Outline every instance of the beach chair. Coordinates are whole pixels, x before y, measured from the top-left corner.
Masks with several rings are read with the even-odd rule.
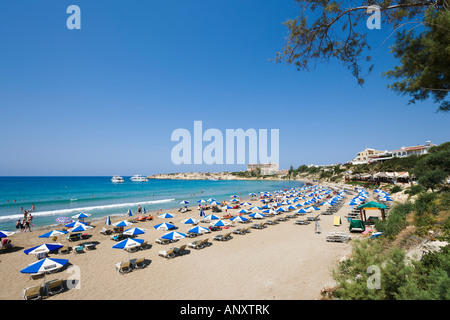
[[[209,238],[207,238],[203,240],[200,244],[200,248],[203,248],[210,245],[212,244],[208,242],[209,240]]]
[[[163,250],[158,252],[158,255],[168,259],[172,258],[176,256],[175,249],[176,248],[171,248],[168,250]]]
[[[60,254],[68,254],[70,251],[70,247],[66,246],[64,246],[62,247],[58,250],[59,255]]]
[[[180,248],[174,248],[174,251],[177,256],[182,255],[186,253],[186,246],[188,245],[184,245],[180,246]]]
[[[149,241],[144,241],[140,246],[139,244],[139,249],[142,250],[147,249],[149,247],[148,242]]]
[[[163,245],[171,243],[170,242],[170,240],[164,239],[158,238],[160,239],[155,239],[155,242],[159,244],[163,244]]]
[[[341,224],[341,220],[340,216],[335,216],[334,219],[334,226],[340,226]]]
[[[198,249],[200,249],[200,246],[202,242],[202,240],[198,240],[191,243],[188,243],[187,246],[191,248]]]
[[[224,239],[224,234],[217,234],[219,235],[215,235],[213,238],[213,240],[223,241]]]
[[[74,248],[74,253],[76,254],[83,253],[84,251],[84,247],[83,245],[79,245],[75,247]]]
[[[30,274],[29,278],[30,276],[30,280],[31,279],[35,280],[40,279],[45,277],[45,272],[39,272],[41,273],[36,273]]]
[[[235,230],[232,232],[235,234],[243,234],[245,233],[245,229],[247,228],[239,228]]]
[[[78,241],[80,239],[80,235],[79,233],[77,234],[70,234],[66,236],[67,240],[71,242],[76,241]]]
[[[122,274],[127,273],[132,271],[132,269],[130,261],[125,261],[116,264],[116,268],[120,274]]]
[[[145,259],[143,258],[138,258],[140,259],[136,259],[136,261],[134,263],[134,268],[144,268],[146,266],[145,261]]]
[[[53,280],[46,283],[45,288],[47,295],[53,295],[62,292],[64,289],[64,281],[59,279],[55,280]]]
[[[42,299],[41,294],[41,286],[39,285],[35,285],[37,286],[26,287],[28,288],[23,289],[22,295],[22,299],[25,300],[38,300]]]

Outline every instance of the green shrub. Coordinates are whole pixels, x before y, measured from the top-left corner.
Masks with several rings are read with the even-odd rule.
[[[402,188],[399,186],[397,185],[395,186],[390,189],[390,193],[396,193],[402,191]]]

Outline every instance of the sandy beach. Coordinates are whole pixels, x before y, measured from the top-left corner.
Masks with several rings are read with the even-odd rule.
[[[70,267],[47,275],[45,281],[56,279],[79,279],[79,286],[44,299],[57,300],[68,300],[91,299],[95,300],[118,299],[124,300],[149,299],[183,299],[230,300],[249,299],[268,300],[272,299],[305,300],[320,299],[320,290],[332,280],[331,271],[340,259],[351,252],[351,243],[326,242],[326,235],[333,231],[348,232],[348,222],[344,217],[351,208],[345,203],[338,212],[332,215],[320,215],[321,234],[314,232],[315,224],[297,225],[293,222],[304,217],[295,218],[261,229],[251,229],[251,233],[243,235],[233,234],[231,241],[213,241],[215,235],[230,232],[240,227],[253,225],[237,223],[229,229],[216,231],[193,238],[187,238],[165,245],[154,242],[167,231],[154,230],[153,226],[162,222],[172,222],[179,228],[175,231],[185,232],[193,226],[180,223],[190,217],[199,219],[197,207],[191,206],[191,211],[180,213],[176,210],[167,210],[175,216],[169,219],[161,219],[153,212],[154,220],[134,223],[133,227],[146,228],[147,232],[137,238],[148,241],[150,248],[129,254],[131,259],[145,258],[147,267],[120,275],[113,265],[119,262],[128,260],[128,252],[111,247],[117,243],[99,232],[104,226],[104,220],[90,222],[95,228],[87,232],[91,237],[80,242],[97,242],[96,249],[77,254],[73,252],[64,255],[48,254],[52,258],[69,259]],[[30,279],[29,275],[20,273],[21,269],[38,260],[34,255],[24,255],[24,250],[53,240],[37,237],[52,229],[48,228],[9,236],[16,249],[0,255],[0,279],[2,286],[0,300],[21,300],[22,289],[35,285],[43,285],[44,279]],[[188,248],[188,254],[169,259],[159,256],[157,252],[209,237],[210,246],[199,250]],[[61,235],[56,242],[73,247],[79,242],[70,242]],[[334,216],[341,216],[341,226],[333,226]],[[253,218],[253,222],[262,222],[276,217],[259,220]],[[322,209],[316,213],[310,213],[305,216],[314,216],[326,209]],[[239,210],[227,210],[233,215]],[[216,214],[222,218],[224,211]],[[209,227],[206,222],[198,225]],[[116,217],[111,222],[121,221]],[[260,203],[252,199],[253,205]]]

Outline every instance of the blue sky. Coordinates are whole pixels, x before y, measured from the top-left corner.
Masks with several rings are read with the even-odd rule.
[[[177,144],[169,139],[176,128],[185,128],[193,133],[194,120],[202,120],[204,129],[215,128],[225,133],[225,129],[280,129],[280,168],[287,168],[291,165],[343,163],[350,160],[360,151],[367,147],[384,150],[425,143],[427,139],[437,144],[449,141],[449,114],[436,113],[437,106],[430,101],[407,106],[408,97],[399,96],[386,88],[388,80],[379,75],[397,63],[389,53],[393,38],[383,42],[391,31],[386,29],[369,31],[375,70],[368,76],[364,87],[357,86],[351,74],[338,62],[320,63],[310,72],[300,72],[292,65],[271,61],[282,48],[287,31],[282,22],[297,15],[298,9],[294,0],[192,0],[157,1],[153,0],[107,1],[64,0],[0,2],[0,71],[0,175],[124,175],[195,171],[230,171],[246,169],[244,165],[174,165],[171,160],[171,150]],[[81,8],[81,30],[68,30],[66,8],[73,3]]]

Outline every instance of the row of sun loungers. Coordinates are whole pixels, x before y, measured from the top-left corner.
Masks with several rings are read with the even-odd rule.
[[[231,232],[228,233],[222,234],[221,234],[214,236],[213,240],[223,241],[227,241],[233,238],[231,235]]]
[[[171,248],[168,250],[163,250],[158,252],[158,255],[169,259],[174,257],[183,255],[189,252],[186,249],[187,245],[183,245],[178,248],[176,247]]]
[[[196,249],[201,249],[211,245],[211,243],[207,241],[210,240],[207,238],[203,240],[198,240],[187,244],[188,247]]]
[[[22,293],[22,300],[38,300],[42,299],[43,295],[50,296],[64,291],[65,287],[64,285],[64,281],[58,279],[47,282],[44,286],[38,285],[33,286],[25,288]]]
[[[116,270],[121,274],[129,273],[130,272],[135,269],[144,268],[147,266],[145,258],[139,258],[133,260],[125,261],[117,263],[115,265]]]
[[[326,241],[331,242],[348,242],[350,238],[350,235],[347,234],[342,232],[331,232],[327,235],[326,240]]]

